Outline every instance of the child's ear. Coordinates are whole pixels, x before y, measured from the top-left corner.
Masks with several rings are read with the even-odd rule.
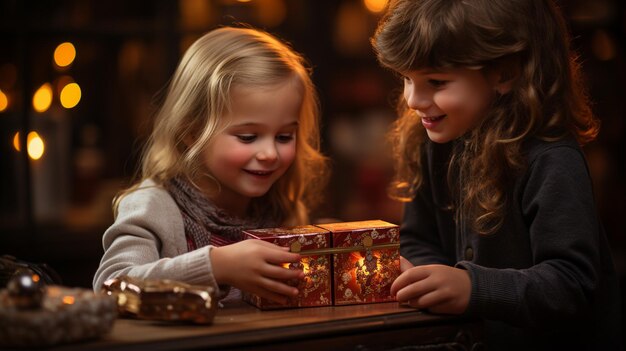
[[[504,95],[510,92],[519,77],[520,73],[519,60],[515,57],[509,57],[503,59],[494,66],[492,73],[492,81],[494,88],[500,95]]]

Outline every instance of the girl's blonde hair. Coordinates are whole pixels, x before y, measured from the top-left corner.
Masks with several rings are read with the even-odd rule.
[[[594,139],[598,131],[598,122],[594,117],[581,82],[578,63],[570,51],[567,29],[561,14],[552,2],[543,0],[398,0],[391,3],[386,14],[380,22],[372,42],[381,64],[399,73],[428,67],[435,68],[463,67],[482,70],[499,69],[505,78],[512,78],[514,83],[511,92],[497,98],[480,125],[463,136],[463,147],[455,148],[449,167],[448,183],[461,183],[455,189],[463,195],[457,209],[471,218],[472,228],[481,234],[494,233],[501,225],[507,200],[507,189],[526,165],[521,145],[532,136],[546,140],[560,139],[571,132],[581,145]],[[427,136],[419,119],[402,98],[398,105],[400,115],[390,135],[394,148],[397,178],[390,195],[406,199],[413,198],[422,181],[422,157]],[[461,172],[454,181],[451,170]]]
[[[156,116],[154,127],[143,154],[140,180],[135,185],[121,193],[114,202],[114,212],[119,204],[121,197],[135,190],[144,179],[151,179],[160,185],[177,176],[183,176],[192,182],[199,176],[208,176],[200,158],[200,153],[225,126],[227,122],[222,119],[230,110],[232,102],[230,98],[232,89],[237,86],[248,87],[269,87],[295,78],[302,88],[302,102],[297,133],[295,160],[284,176],[275,183],[267,194],[252,201],[252,212],[270,213],[274,219],[286,224],[305,224],[308,220],[308,209],[317,203],[327,176],[327,159],[320,153],[319,112],[317,94],[304,58],[295,52],[287,45],[268,33],[249,28],[223,27],[207,33],[192,44],[182,58],[170,82],[165,99]]]

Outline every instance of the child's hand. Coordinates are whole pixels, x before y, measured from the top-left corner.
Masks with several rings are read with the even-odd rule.
[[[464,270],[444,265],[436,264],[411,267],[409,262],[405,260],[404,264],[401,260],[401,265],[403,272],[394,282],[391,287],[391,294],[396,295],[398,302],[408,302],[410,306],[422,309],[427,309],[433,313],[462,314],[467,308],[471,292],[471,283],[468,272]]]
[[[226,246],[212,248],[210,255],[215,279],[220,284],[228,284],[243,290],[280,303],[286,303],[287,297],[296,296],[299,291],[294,287],[287,285],[283,281],[291,279],[302,279],[304,275],[303,271],[284,268],[279,264],[300,261],[300,255],[288,252],[288,248],[281,247],[261,240],[246,240]]]

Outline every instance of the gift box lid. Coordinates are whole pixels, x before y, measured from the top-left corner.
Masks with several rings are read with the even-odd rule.
[[[286,237],[303,235],[320,234],[328,234],[328,230],[323,229],[317,226],[309,225],[300,225],[302,226],[281,227],[273,228],[251,229],[242,231],[247,237],[258,239],[265,239],[281,237]]]
[[[379,220],[367,220],[365,221],[342,222],[322,224],[316,225],[319,227],[328,230],[332,232],[351,231],[364,230],[380,229],[393,228],[398,226],[396,225],[385,221]]]
[[[360,250],[369,248],[373,249],[396,248],[399,246],[399,239],[398,226],[388,222],[380,220],[369,220],[365,221],[343,222],[324,224],[318,225],[322,228],[329,230],[332,234],[332,238],[333,246],[338,253],[353,250]],[[338,248],[346,248],[341,250]]]
[[[308,250],[326,248],[330,247],[330,231],[311,225],[300,225],[302,226],[283,227],[245,230],[243,232],[244,236],[250,239],[258,239],[270,242],[281,246],[290,247],[291,252],[300,252],[304,250]]]

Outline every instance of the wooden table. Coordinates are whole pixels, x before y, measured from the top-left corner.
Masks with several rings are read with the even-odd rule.
[[[238,300],[220,308],[212,325],[175,324],[136,320],[118,319],[109,334],[95,341],[57,346],[49,350],[85,350],[185,350],[208,349],[231,350],[360,350],[364,351],[385,350],[417,345],[430,345],[427,350],[438,349],[435,345],[447,350],[470,349],[481,342],[481,323],[456,317],[431,315],[397,303],[383,303],[377,304],[261,311]]]

